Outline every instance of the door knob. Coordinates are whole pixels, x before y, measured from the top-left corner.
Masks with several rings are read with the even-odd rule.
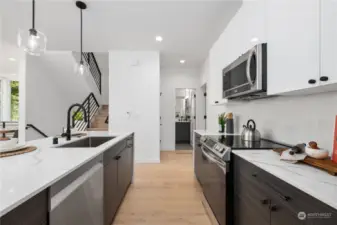
[[[328,81],[329,78],[326,76],[321,76],[320,79],[320,81],[324,81],[322,82]]]
[[[307,82],[310,84],[315,84],[316,82],[316,80],[315,79],[311,79]]]
[[[270,200],[268,199],[263,199],[259,201],[261,202],[261,204],[265,205],[269,204]]]
[[[277,206],[275,205],[270,205],[269,208],[271,211],[276,211],[277,210]]]

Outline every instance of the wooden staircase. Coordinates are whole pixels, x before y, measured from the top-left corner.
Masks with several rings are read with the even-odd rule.
[[[102,105],[98,112],[95,116],[91,123],[91,127],[86,130],[91,131],[108,131],[108,125],[106,122],[107,118],[109,114],[109,106],[107,105]]]

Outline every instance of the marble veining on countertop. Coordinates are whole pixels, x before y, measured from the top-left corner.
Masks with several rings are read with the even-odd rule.
[[[92,159],[102,153],[110,147],[122,140],[133,132],[116,134],[105,131],[89,131],[87,136],[115,136],[117,137],[95,148],[56,148],[52,144],[52,137],[28,142],[26,143],[37,147],[37,150],[20,155],[3,158],[0,158],[0,217],[43,190]],[[65,138],[59,139],[59,144],[62,144],[66,142]],[[72,137],[72,142],[81,139]]]
[[[271,150],[233,150],[232,152],[242,158],[286,182],[291,185],[323,202],[328,205],[336,209],[337,209],[337,177],[329,174],[325,171],[316,168],[302,163],[298,163],[294,164],[283,161],[280,160],[280,156],[276,153]]]

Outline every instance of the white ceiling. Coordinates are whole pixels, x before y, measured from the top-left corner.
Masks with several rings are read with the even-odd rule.
[[[170,0],[142,1],[87,0],[88,8],[84,13],[84,51],[97,52],[106,52],[113,49],[124,50],[159,50],[161,54],[161,67],[174,67],[179,66],[179,59],[186,59],[186,67],[200,66],[206,57],[211,46],[221,33],[241,5],[241,0],[193,1],[189,0],[185,1]],[[36,27],[48,36],[48,50],[64,50],[79,51],[79,9],[75,8],[74,0],[36,0]],[[0,13],[3,24],[3,39],[15,45],[18,28],[27,29],[31,28],[31,0],[0,0]],[[156,43],[154,39],[155,35],[161,35],[165,40],[161,43]]]

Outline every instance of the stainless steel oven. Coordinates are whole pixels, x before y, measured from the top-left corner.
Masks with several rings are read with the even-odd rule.
[[[203,192],[219,224],[220,225],[226,225],[231,224],[227,221],[231,218],[228,217],[229,213],[228,203],[229,202],[227,192],[228,178],[227,174],[229,170],[229,163],[222,160],[216,155],[215,155],[211,149],[205,145],[201,145],[202,155],[202,164],[203,172],[206,176],[203,177],[203,182],[202,184]]]
[[[262,97],[266,96],[267,88],[267,44],[263,43],[255,46],[232,63],[223,69],[223,98],[233,99],[236,98],[249,99]]]

